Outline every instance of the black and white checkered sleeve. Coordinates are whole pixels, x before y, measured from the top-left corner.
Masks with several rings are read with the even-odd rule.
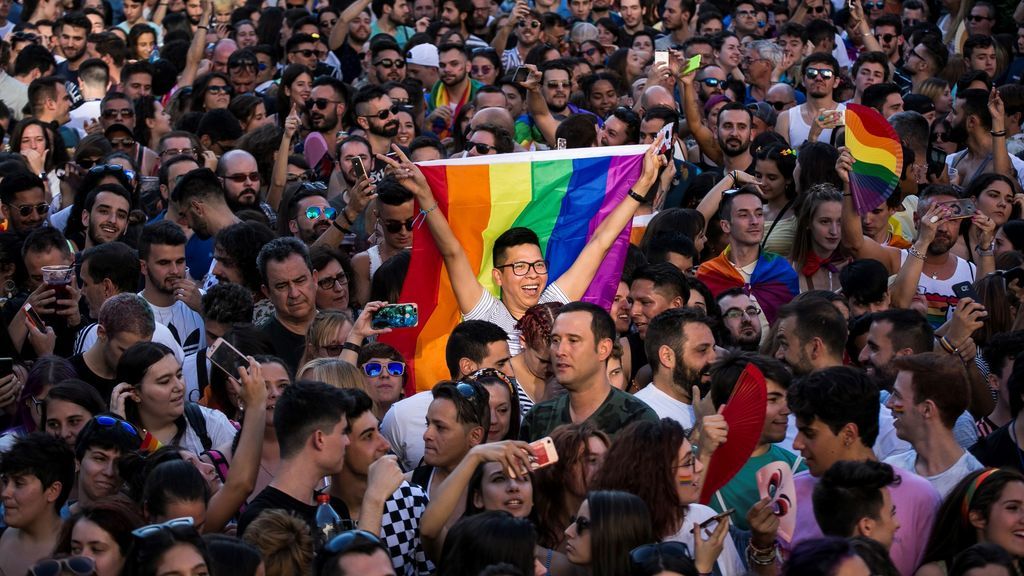
[[[435,573],[435,566],[427,559],[419,537],[419,523],[427,503],[427,497],[422,488],[404,481],[385,503],[383,509],[381,534],[389,551],[396,573],[408,576],[429,576]]]

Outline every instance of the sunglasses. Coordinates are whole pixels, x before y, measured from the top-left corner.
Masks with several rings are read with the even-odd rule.
[[[517,27],[524,28],[528,26],[532,29],[536,29],[541,26],[540,22],[535,20],[528,21],[530,22],[524,21],[520,21],[517,23]]]
[[[776,110],[780,112],[784,110],[788,103],[779,101],[766,101],[765,102],[773,106]]]
[[[586,531],[590,530],[591,526],[591,519],[586,517],[578,516],[580,517],[574,516],[570,518],[570,524],[575,524],[577,534],[581,535]]]
[[[808,11],[809,11],[813,13],[818,13],[818,14],[827,12],[827,10],[826,6],[822,5],[823,6],[808,7]]]
[[[126,137],[114,138],[109,138],[108,140],[112,146],[117,147],[130,147],[135,145],[135,141],[133,137],[125,136]]]
[[[809,68],[804,72],[805,76],[809,79],[814,80],[820,77],[824,80],[828,80],[833,78],[835,74],[834,70],[829,69]]]
[[[381,120],[385,120],[392,115],[397,115],[397,113],[401,111],[401,107],[397,105],[392,105],[390,108],[381,110],[376,113],[364,115],[360,115],[361,117],[370,118],[376,117]]]
[[[226,179],[236,183],[242,184],[248,180],[254,182],[260,182],[260,174],[257,172],[253,172],[249,173],[239,173],[222,176]]]
[[[969,15],[968,20],[975,23],[983,21],[989,21],[994,20],[994,18],[985,16],[975,15]]]
[[[95,422],[99,425],[105,428],[111,428],[118,426],[124,431],[135,437],[139,437],[140,435],[137,429],[130,423],[122,419],[106,415],[99,415],[94,418]]]
[[[85,576],[94,574],[95,570],[95,562],[91,558],[83,556],[71,556],[73,557],[58,559],[47,559],[38,563],[29,570],[29,576],[59,576],[66,571],[77,576]]]
[[[377,545],[381,544],[380,539],[372,533],[362,530],[355,529],[343,532],[333,537],[324,547],[324,551],[329,554],[336,555],[345,553],[350,548],[361,540]]]
[[[189,155],[194,157],[199,151],[195,148],[172,148],[164,150],[161,154],[161,157],[169,158],[174,156],[181,155]]]
[[[415,223],[415,218],[409,218],[404,221],[388,220],[383,221],[383,225],[386,231],[393,234],[398,233],[404,228],[407,231],[412,231]]]
[[[219,94],[221,93],[230,94],[234,91],[230,86],[226,85],[209,85],[207,88],[207,92],[214,94]]]
[[[470,142],[467,146],[466,150],[467,152],[471,151],[475,149],[476,153],[480,155],[485,155],[489,154],[492,150],[496,152],[497,151],[496,147],[487,144],[481,143],[476,143]]]
[[[394,67],[401,69],[406,66],[406,61],[401,59],[393,59],[386,58],[375,61],[373,64],[375,66],[380,66],[387,69],[390,69]]]
[[[716,78],[706,78],[697,81],[710,88],[713,88],[724,85],[725,81],[724,80],[720,80]]]
[[[881,34],[875,36],[878,41],[888,43],[892,42],[894,39],[898,37],[896,34],[887,33],[885,34]]]
[[[673,541],[643,545],[633,549],[629,555],[630,563],[636,566],[645,566],[652,563],[663,564],[662,558],[667,557],[675,559],[691,559],[691,555],[687,545],[685,543]]]
[[[475,75],[484,75],[491,74],[494,70],[494,66],[471,66],[471,73]]]
[[[316,51],[312,49],[298,49],[290,51],[289,54],[300,54],[306,58],[310,58],[316,55]]]
[[[599,50],[596,48],[591,47],[584,50],[581,52],[586,56],[591,57],[595,55]]]
[[[305,214],[306,218],[310,220],[316,220],[323,216],[329,220],[333,220],[337,214],[337,209],[333,207],[322,208],[317,206],[311,206],[306,209]]]
[[[545,85],[547,88],[552,90],[562,88],[571,88],[571,82],[567,81],[550,81],[545,83]]]
[[[119,117],[123,117],[128,118],[134,117],[135,113],[133,109],[128,108],[124,109],[108,109],[103,111],[102,115],[104,118],[111,119]]]
[[[876,9],[880,10],[884,8],[885,4],[884,1],[880,1],[872,2],[864,2],[863,7],[868,10],[872,9]]]
[[[373,378],[380,377],[386,369],[388,375],[397,377],[404,375],[406,366],[405,363],[397,361],[383,362],[373,362],[368,362],[363,365],[363,372],[369,377]]]
[[[183,517],[172,519],[162,523],[148,525],[134,530],[130,533],[136,538],[145,539],[166,530],[172,530],[187,527],[194,527],[194,520],[190,517]]]
[[[328,290],[334,288],[336,285],[343,288],[348,285],[348,278],[343,271],[336,276],[332,277],[322,277],[318,279],[318,285],[321,290]]]
[[[320,21],[320,26],[323,28],[333,28],[337,22],[339,20],[335,19],[326,19],[328,20],[324,20]]]
[[[105,175],[109,173],[126,172],[126,171],[121,165],[115,164],[98,164],[89,169],[89,175],[100,176]]]
[[[38,216],[42,216],[48,213],[49,209],[49,205],[45,203],[40,203],[35,205],[25,204],[19,205],[11,204],[11,206],[17,209],[20,216],[24,218],[29,216],[34,210]]]
[[[329,100],[325,98],[321,98],[315,99],[310,98],[310,99],[306,101],[306,109],[312,110],[314,107],[319,110],[324,110],[328,108],[328,106],[340,103],[337,101]]]
[[[287,174],[286,181],[290,183],[295,182],[308,182],[309,176],[306,172],[301,174]]]

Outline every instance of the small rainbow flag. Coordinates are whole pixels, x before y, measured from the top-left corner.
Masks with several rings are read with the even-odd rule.
[[[499,292],[492,279],[491,251],[496,238],[511,227],[523,226],[536,232],[549,267],[549,283],[560,277],[573,263],[600,222],[619,204],[639,177],[646,145],[520,153],[419,163],[438,202],[466,253],[479,282],[498,298]],[[444,354],[449,333],[462,318],[445,267],[427,225],[415,229],[410,267],[401,294],[401,302],[416,302],[420,311],[417,328],[396,330],[379,339],[397,348],[405,357],[412,376],[407,379],[406,395],[431,388],[438,381],[449,378]],[[607,254],[583,299],[609,308],[617,288],[629,240],[630,228],[628,224]]]
[[[854,202],[859,214],[863,215],[878,207],[892,194],[898,185],[903,165],[903,155],[900,140],[894,129],[882,115],[874,109],[863,105],[848,104],[845,112],[846,136],[846,144],[855,160],[850,177],[850,187]]]

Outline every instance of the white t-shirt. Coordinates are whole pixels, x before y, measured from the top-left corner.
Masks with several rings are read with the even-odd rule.
[[[179,363],[183,362],[185,356],[180,346],[168,328],[162,324],[156,323],[153,335],[150,341],[162,344],[170,348]],[[77,354],[83,353],[91,348],[95,343],[97,339],[97,323],[93,323],[80,331],[75,343],[74,353]]]
[[[202,413],[206,424],[207,434],[211,441],[211,448],[218,448],[231,444],[238,430],[222,412],[196,404]],[[189,424],[181,439],[179,446],[200,455],[205,449],[199,437]]]
[[[394,403],[384,416],[381,422],[381,432],[391,445],[392,451],[397,455],[400,462],[405,470],[412,470],[420,463],[425,451],[423,435],[426,429],[426,413],[433,399],[432,392],[428,390],[414,395]]]
[[[161,307],[149,302],[157,323],[167,326],[186,354],[194,353],[199,349],[206,346],[205,328],[203,318],[182,301],[176,301],[171,306]],[[139,291],[139,296],[145,297],[143,293]]]
[[[98,120],[101,114],[101,100],[94,100],[85,102],[78,107],[70,111],[70,121],[65,125],[76,130],[83,139],[88,135],[84,127],[87,121],[94,121]]]
[[[508,332],[508,340],[511,356],[518,355],[522,350],[519,339],[520,332],[515,327],[517,320],[511,314],[503,303],[492,295],[489,291],[483,290],[480,299],[471,311],[463,316],[463,320],[482,320],[492,322]],[[539,298],[538,303],[555,302],[568,303],[569,299],[557,285],[554,283],[547,286]]]
[[[935,476],[922,476],[929,481],[944,500],[947,495],[968,473],[985,468],[971,453],[965,451],[961,457],[951,467]],[[916,474],[915,466],[917,458],[917,452],[913,450],[905,453],[885,459],[885,463],[895,466]]]
[[[711,508],[703,505],[694,503],[689,505],[682,526],[677,533],[664,539],[664,541],[676,541],[686,544],[692,556],[695,550],[692,530],[694,523],[701,523],[715,516],[717,512]],[[722,576],[741,576],[747,573],[731,537],[726,537],[723,549],[717,560],[717,566]]]
[[[694,427],[694,413],[692,405],[684,403],[672,397],[652,384],[650,384],[634,394],[635,398],[640,399],[653,409],[659,418],[669,418],[675,420],[686,429]]]

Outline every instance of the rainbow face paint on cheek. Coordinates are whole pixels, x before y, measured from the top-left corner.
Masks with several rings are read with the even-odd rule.
[[[901,414],[905,412],[905,408],[903,406],[899,405],[893,405],[890,411],[894,414]]]
[[[680,485],[687,486],[694,484],[694,475],[690,474],[683,475],[677,476],[677,480]]]

